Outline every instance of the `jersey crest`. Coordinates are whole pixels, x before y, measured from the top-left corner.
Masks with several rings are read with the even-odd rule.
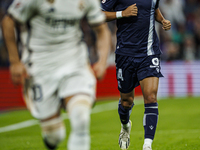
[[[15,8],[19,8],[21,5],[21,3],[19,1],[17,4],[16,2]]]
[[[102,3],[105,3],[106,1],[107,0],[102,0]]]
[[[79,9],[82,11],[85,7],[83,0],[81,0],[79,3]]]

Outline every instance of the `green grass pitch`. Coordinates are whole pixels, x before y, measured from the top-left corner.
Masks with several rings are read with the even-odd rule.
[[[173,98],[163,99],[158,101],[159,107],[159,120],[155,138],[153,144],[153,150],[200,150],[200,98],[193,98],[190,97],[186,98]],[[120,150],[118,144],[118,137],[120,130],[120,122],[117,111],[117,101],[102,101],[97,103],[91,115],[91,150]],[[46,150],[43,144],[40,131],[39,125],[35,123],[35,125],[16,130],[4,132],[0,132],[0,150]],[[131,142],[129,150],[142,150],[143,140],[143,115],[144,109],[142,100],[137,100],[131,115],[131,119],[133,123],[131,134]],[[18,111],[12,111],[8,112],[0,113],[0,131],[3,127],[28,120],[33,120],[30,114],[27,110],[20,110]],[[58,150],[66,150],[67,138],[63,142],[59,145]],[[65,119],[67,130],[67,137],[68,137],[70,130],[69,124],[69,120]]]

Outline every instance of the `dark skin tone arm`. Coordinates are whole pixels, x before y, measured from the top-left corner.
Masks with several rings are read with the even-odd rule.
[[[161,13],[159,9],[156,9],[155,14],[155,20],[164,26],[162,28],[166,31],[171,29],[171,22],[170,21],[165,19]]]
[[[164,19],[164,18],[159,9],[156,9],[155,14],[155,20],[163,25],[162,29],[163,28],[166,31],[171,29],[171,22],[168,20]],[[134,5],[131,5],[124,10],[122,12],[122,17],[126,17],[137,16],[138,10],[137,6],[135,5],[137,4],[132,4]],[[114,12],[102,11],[105,13],[106,17],[106,21],[110,21],[115,20],[117,19],[116,14],[116,12]]]
[[[134,5],[131,5],[124,10],[122,12],[122,17],[124,17],[137,16],[138,10],[136,4],[132,4]],[[111,21],[117,19],[116,14],[116,12],[114,12],[102,11],[105,13],[106,17],[106,21]]]

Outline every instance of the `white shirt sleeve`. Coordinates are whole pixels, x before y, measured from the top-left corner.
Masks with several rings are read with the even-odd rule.
[[[18,21],[22,23],[24,23],[28,21],[36,12],[37,8],[37,4],[38,0],[14,0],[14,1],[10,6],[8,10],[8,13],[12,16]]]
[[[98,0],[88,0],[88,4],[90,4],[88,7],[88,11],[86,16],[89,24],[92,25],[94,25],[102,23],[105,21],[105,15],[101,10],[100,5],[100,1]]]

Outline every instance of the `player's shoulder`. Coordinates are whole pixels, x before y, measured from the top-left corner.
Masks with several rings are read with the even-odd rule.
[[[81,1],[81,5],[82,3],[85,7],[85,10],[88,11],[92,10],[94,8],[98,8],[99,7],[100,9],[100,1],[98,0],[79,0]]]
[[[100,4],[100,1],[98,0],[84,0],[87,5],[93,5]]]
[[[103,4],[107,4],[114,3],[118,1],[121,1],[119,0],[101,0],[100,2]]]
[[[13,0],[13,3],[15,3],[19,6],[22,5],[24,5],[24,6],[28,4],[35,5],[40,5],[41,3],[45,1],[46,0]]]

